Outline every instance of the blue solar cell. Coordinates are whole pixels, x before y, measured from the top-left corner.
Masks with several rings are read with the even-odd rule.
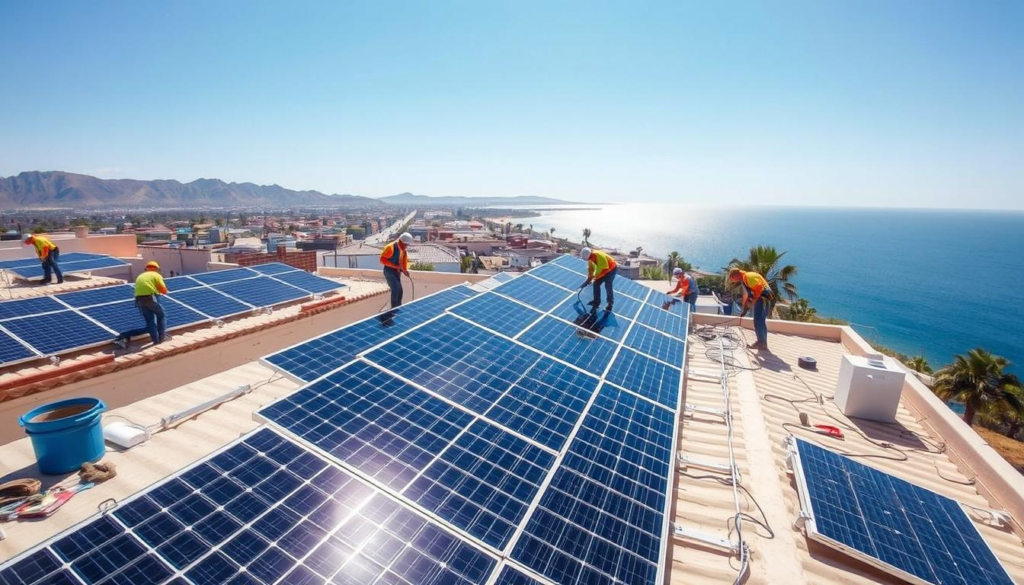
[[[85,258],[60,256],[59,265],[63,274],[69,274],[116,267],[128,267],[127,263],[122,260],[106,256],[98,256],[91,258]],[[7,268],[12,272],[25,279],[32,279],[41,278],[45,272],[38,261],[33,264]]]
[[[314,293],[321,294],[337,290],[346,287],[343,284],[324,278],[319,277],[303,271],[291,271],[293,272],[280,273],[272,275],[274,279],[279,280],[289,285],[299,288],[308,293]]]
[[[528,370],[512,387],[486,414],[489,419],[536,441],[556,451],[560,451],[598,384],[598,380],[549,358],[544,357]]]
[[[575,296],[569,298],[557,307],[551,314],[574,324],[579,327],[601,335],[615,341],[621,340],[631,322],[617,314],[617,310],[607,311],[602,308],[588,306],[585,302],[579,302]]]
[[[222,318],[250,311],[252,307],[207,287],[203,287],[180,291],[170,290],[168,297],[192,309],[215,318]]]
[[[529,271],[530,275],[560,286],[569,290],[574,291],[578,289],[586,280],[586,276],[580,274],[571,270],[563,268],[551,263],[549,263]]]
[[[82,313],[99,322],[113,331],[122,332],[146,326],[145,321],[138,309],[134,305],[134,301],[124,301],[80,309]],[[160,303],[165,315],[166,329],[172,329],[192,325],[208,320],[208,318],[189,308],[170,299],[162,299]]]
[[[178,276],[164,279],[166,285],[169,291],[180,291],[200,287],[204,285],[188,276]]]
[[[270,277],[260,277],[255,279],[238,280],[221,284],[215,285],[212,288],[239,300],[258,307],[267,307],[308,297],[309,293],[301,289],[280,282]]]
[[[24,258],[0,261],[0,269],[7,269],[22,266],[28,266],[39,265],[40,261],[34,257],[29,258]]]
[[[19,318],[6,321],[2,325],[14,335],[23,340],[43,354],[51,354],[75,348],[84,347],[111,340],[112,333],[73,311],[68,311]]]
[[[961,506],[955,501],[811,443],[794,437],[810,507],[809,535],[845,550],[852,549],[882,562],[892,570],[902,571],[926,582],[1008,585],[1013,582]]]
[[[542,585],[542,583],[519,570],[514,568],[509,565],[505,565],[501,569],[496,581],[495,580],[494,585]]]
[[[472,416],[365,363],[356,362],[304,388],[284,399],[258,411],[261,416],[285,428],[340,460],[355,467],[393,489],[401,489],[439,454],[471,420]]]
[[[554,461],[554,455],[478,419],[402,493],[409,498],[487,544],[502,549],[507,545]]]
[[[65,253],[67,254],[62,253],[60,257],[60,262],[77,262],[89,260],[93,260],[103,258],[110,258],[110,256],[99,254],[77,252]]]
[[[481,414],[491,407],[541,356],[514,343],[452,316],[446,315],[423,326],[416,334],[400,337],[368,353],[366,359],[375,362],[396,375],[409,380],[457,404]]]
[[[641,310],[637,319],[638,322],[669,335],[681,339],[685,339],[687,330],[687,319],[671,312],[662,310],[650,305],[645,305]]]
[[[299,269],[296,268],[283,263],[275,262],[247,267],[250,269],[265,275],[273,275],[288,272],[298,271]]]
[[[585,277],[588,271],[588,263],[576,256],[566,255],[562,255],[548,263],[559,266],[577,273]]]
[[[386,496],[379,495],[359,480],[265,428],[179,476],[210,486],[227,478],[213,461],[235,469],[258,465],[273,470],[269,477],[262,476],[221,510],[211,503],[198,506],[194,502],[204,502],[206,491],[175,478],[68,532],[50,545],[0,565],[0,583],[15,584],[100,582],[136,585],[142,583],[180,583],[173,577],[179,569],[193,583],[236,583],[257,577],[263,583],[302,577],[312,583],[341,582],[358,577],[358,583],[485,583],[497,563],[476,548]],[[236,517],[237,503],[254,499],[264,484],[280,485],[280,473],[294,477],[285,493],[258,502],[254,516]],[[293,460],[279,463],[272,456],[284,457],[285,452],[301,454]],[[299,506],[308,512],[301,515],[293,510]],[[154,502],[155,497],[168,502],[163,506]],[[321,464],[310,466],[310,457]]]
[[[52,298],[48,297],[38,297],[34,298],[23,299],[0,302],[0,320],[37,314],[41,313],[65,310],[66,307]]]
[[[69,305],[76,308],[127,300],[132,300],[134,297],[134,286],[130,285],[119,285],[115,286],[107,286],[72,292],[57,294],[56,298]]]
[[[658,307],[684,317],[688,316],[689,310],[689,305],[683,302],[681,298],[675,295],[671,296],[660,291],[652,291],[650,295],[645,302],[650,305]]]
[[[520,301],[543,311],[548,311],[570,296],[570,292],[562,288],[544,281],[525,275],[500,285],[493,290],[501,294]]]
[[[611,360],[616,348],[616,343],[587,331],[549,316],[544,318],[521,335],[520,341],[542,352],[572,364],[596,376],[601,375]]]
[[[6,333],[0,330],[0,364],[7,364],[35,357],[37,355]]]
[[[492,279],[499,283],[507,282],[507,281],[511,280],[515,277],[508,273],[502,272],[493,276]]]
[[[647,299],[651,291],[649,287],[638,283],[628,278],[621,276],[617,276],[612,283],[617,297],[620,293],[631,297],[639,301],[643,301]]]
[[[650,358],[624,347],[618,354],[605,379],[647,399],[653,400],[673,410],[677,409],[682,377],[681,370]]]
[[[260,276],[260,273],[248,268],[237,268],[231,269],[209,271],[204,273],[188,275],[193,279],[203,284],[208,285],[218,284]]]
[[[492,330],[510,337],[514,337],[539,318],[542,314],[530,308],[495,294],[488,293],[452,307],[449,312],[459,315]]]
[[[674,415],[666,410],[605,385],[601,390],[577,435],[512,553],[513,559],[557,582],[614,583],[655,583],[662,547],[661,536],[665,520],[664,509],[671,465]]]
[[[643,303],[631,297],[621,294],[615,294],[614,301],[613,313],[620,317],[625,317],[629,319],[634,319],[643,306]],[[589,303],[593,300],[593,286],[587,286],[576,296],[570,297],[569,301],[574,303],[577,299],[588,308],[590,307]],[[602,301],[597,308],[604,309],[608,300],[604,297],[604,291],[602,286]]]
[[[661,333],[646,327],[634,326],[626,339],[624,346],[674,365],[681,367],[685,356],[686,346],[684,341]]]

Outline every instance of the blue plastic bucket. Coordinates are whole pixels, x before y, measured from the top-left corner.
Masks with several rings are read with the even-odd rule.
[[[107,408],[101,400],[94,398],[76,398],[43,405],[30,411],[19,418],[19,423],[30,437],[41,473],[54,475],[67,473],[79,469],[84,462],[96,462],[104,456],[105,449],[101,425],[101,415]]]

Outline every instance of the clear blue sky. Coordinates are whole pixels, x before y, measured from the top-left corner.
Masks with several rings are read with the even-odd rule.
[[[1024,208],[1024,2],[887,1],[731,3],[728,9],[711,2],[471,2],[5,2],[0,5],[0,177],[28,170],[67,170],[111,178],[218,178],[379,197],[404,191],[435,195],[542,195],[578,200]]]

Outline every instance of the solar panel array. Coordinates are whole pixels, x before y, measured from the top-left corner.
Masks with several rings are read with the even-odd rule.
[[[69,352],[108,342],[119,333],[144,326],[144,321],[134,304],[134,285],[118,285],[71,292],[48,296],[0,302],[0,366],[46,356]],[[214,319],[221,319],[339,289],[342,285],[332,280],[321,278],[280,263],[262,265],[259,270],[241,268],[165,279],[170,293],[160,300],[166,316],[167,330],[191,326]]]
[[[107,255],[84,253],[69,253],[59,255],[59,266],[63,274],[79,273],[108,268],[125,267],[130,265],[124,261]],[[23,279],[41,279],[44,275],[44,271],[39,260],[34,257],[0,262],[0,268],[14,274]]]
[[[863,464],[802,439],[791,437],[791,451],[803,510],[807,518],[805,526],[808,537],[844,551],[908,581],[947,584],[1011,585],[1013,581],[958,502]]]
[[[675,437],[682,388],[688,314],[684,310],[662,310],[648,288],[623,278],[615,279],[615,305],[611,312],[589,307],[591,288],[579,289],[586,277],[586,263],[567,256],[477,294],[467,287],[457,287],[267,356],[263,361],[309,384],[258,411],[258,417],[274,424],[412,510],[428,516],[492,554],[506,559],[495,575],[496,583],[657,583],[663,574]]]

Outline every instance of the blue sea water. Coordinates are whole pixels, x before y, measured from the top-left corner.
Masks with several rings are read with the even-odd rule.
[[[591,228],[594,245],[631,249],[641,245],[646,252],[662,258],[675,249],[698,268],[713,272],[723,268],[734,257],[745,257],[752,245],[767,244],[787,253],[783,260],[798,267],[798,290],[821,314],[849,320],[869,341],[877,341],[909,355],[924,354],[935,368],[949,362],[954,355],[979,346],[1010,359],[1019,373],[1024,363],[1024,212],[821,208],[704,208],[664,205],[611,205],[588,209],[543,210],[541,217],[523,219],[537,230],[555,229],[555,235],[580,240],[585,227]]]

